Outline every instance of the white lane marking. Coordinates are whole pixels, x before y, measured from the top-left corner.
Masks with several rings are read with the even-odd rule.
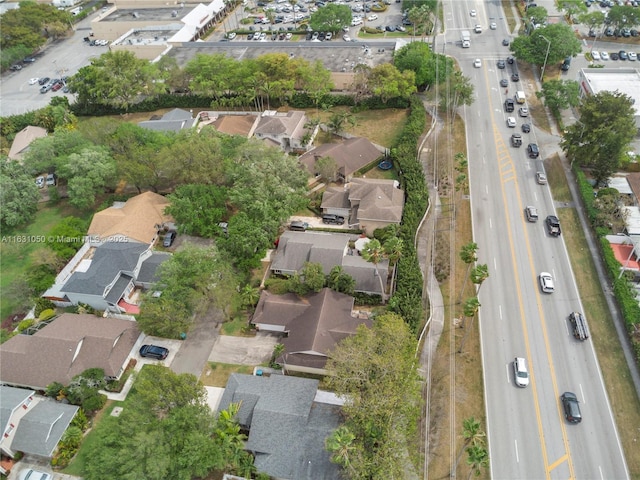
[[[508,362],[505,366],[506,372],[506,383],[508,384],[510,383],[509,374],[509,364]]]
[[[489,194],[488,185],[485,186],[485,191],[487,195]]]
[[[600,477],[602,480],[606,479],[605,478],[602,471],[602,467],[600,466],[598,466],[600,473]]]
[[[498,271],[497,270],[497,261],[495,257],[494,258],[494,270]]]
[[[519,463],[519,458],[518,447],[517,440],[514,440],[515,446],[516,461]]]
[[[502,317],[503,318],[501,305],[499,305],[499,317],[502,321]]]
[[[489,218],[489,224],[491,230],[492,228],[492,220],[493,219]]]
[[[579,384],[579,386],[581,394],[581,403],[586,404],[586,397],[585,397],[583,389],[581,384]]]

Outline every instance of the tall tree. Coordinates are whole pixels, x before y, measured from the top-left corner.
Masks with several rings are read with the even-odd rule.
[[[351,459],[355,452],[356,448],[354,444],[356,437],[349,429],[349,428],[343,425],[332,432],[332,433],[326,440],[326,448],[331,454],[331,461],[345,468],[348,474],[352,473]]]
[[[474,98],[474,87],[469,77],[464,76],[461,71],[456,70],[452,74],[447,76],[448,87],[446,89],[443,95],[441,96],[440,107],[446,110],[449,114],[450,121],[452,122],[456,119],[454,113],[460,105],[472,105]]]
[[[469,465],[470,469],[467,479],[468,480],[474,475],[477,477],[481,475],[483,469],[487,468],[489,465],[489,458],[488,453],[485,447],[481,445],[471,445],[467,450],[468,456],[467,461],[467,465]]]
[[[379,240],[373,239],[366,243],[361,252],[362,257],[368,262],[374,263],[374,275],[378,276],[380,287],[382,304],[386,303],[386,289],[381,276],[379,273],[378,268],[379,263],[385,258],[385,251]]]
[[[488,264],[479,264],[474,267],[471,271],[470,276],[472,283],[478,286],[476,290],[476,295],[478,294],[481,286],[484,282],[489,276]]]
[[[415,37],[416,26],[420,27],[421,37],[423,40],[428,33],[428,28],[432,22],[431,20],[434,9],[431,4],[424,4],[419,6],[414,6],[408,10],[408,17],[412,24],[413,36]]]
[[[561,110],[578,106],[580,99],[580,87],[577,81],[569,80],[564,80],[555,79],[545,81],[542,85],[542,91],[536,91],[536,97],[544,99],[545,104],[555,116],[559,115]]]
[[[105,148],[99,147],[85,149],[79,153],[70,154],[66,162],[58,170],[60,177],[67,180],[67,192],[69,196],[69,202],[77,208],[86,209],[92,207],[96,201],[96,196],[104,191],[105,187],[112,186],[116,179],[116,167],[113,159]]]
[[[107,52],[99,57],[91,59],[91,64],[80,69],[69,81],[70,88],[77,94],[78,103],[95,103],[108,105],[128,111],[129,107],[148,96],[152,96],[165,90],[162,82],[156,82],[159,73],[156,66],[147,60],[139,59],[132,52],[121,50]]]
[[[473,319],[476,315],[481,305],[477,297],[473,297],[466,300],[463,309],[463,313],[464,317],[469,319],[468,325],[462,339],[458,353],[463,353],[465,343],[472,329],[473,323]]]
[[[207,238],[219,237],[223,233],[218,224],[226,217],[227,188],[212,185],[192,184],[194,185],[182,185],[176,188],[175,192],[167,197],[171,204],[164,210],[176,220],[180,232]]]
[[[588,9],[584,2],[580,0],[559,0],[557,4],[559,9],[561,9],[565,11],[570,20],[572,20],[574,16],[582,14],[588,11]]]
[[[463,445],[457,456],[456,461],[453,466],[451,477],[455,477],[458,464],[463,454],[470,445],[476,446],[480,446],[484,445],[484,441],[486,434],[482,431],[480,422],[473,417],[468,417],[463,420]]]
[[[368,80],[368,84],[373,94],[379,96],[382,102],[385,103],[392,98],[398,97],[401,98],[407,98],[416,91],[415,73],[411,70],[406,70],[402,73],[393,65],[387,63],[376,66],[372,69]]]
[[[311,15],[309,23],[311,27],[314,31],[330,31],[335,33],[345,26],[350,26],[352,19],[352,13],[350,7],[346,5],[329,4],[324,7],[319,9]]]
[[[545,59],[547,64],[552,64],[557,63],[569,56],[573,57],[580,53],[582,48],[582,44],[576,37],[572,28],[565,24],[558,23],[548,25],[534,30],[530,36],[519,36],[514,39],[510,47],[511,50],[519,60],[541,66],[545,64]]]
[[[0,160],[0,206],[0,224],[3,227],[13,227],[30,222],[35,216],[40,195],[37,187],[32,176],[28,173],[26,169],[20,162],[5,158]]]
[[[592,167],[595,180],[599,183],[603,183],[619,166],[622,159],[637,131],[634,118],[635,114],[633,100],[628,96],[619,92],[612,92],[604,91],[584,99],[580,109],[580,121],[568,127],[563,139],[560,144],[569,159],[581,166],[588,166]]]
[[[328,373],[327,379],[328,387],[347,400],[343,408],[348,429],[355,437],[352,442],[342,442],[354,447],[348,451],[350,479],[404,478],[406,457],[404,453],[408,436],[413,434],[420,407],[420,383],[415,356],[416,344],[415,338],[402,318],[394,314],[385,314],[375,318],[371,329],[361,325],[355,335],[340,342],[331,353],[327,366]]]
[[[465,281],[462,288],[458,302],[459,304],[465,289],[466,283],[466,279],[469,275],[469,272],[473,264],[478,260],[477,253],[478,249],[478,245],[474,241],[462,246],[461,252],[460,250],[459,255],[462,260],[467,266],[467,271],[465,275]]]
[[[595,31],[599,29],[604,25],[606,17],[604,13],[600,11],[592,11],[592,12],[580,14],[578,18],[579,22],[587,26],[590,31]]]

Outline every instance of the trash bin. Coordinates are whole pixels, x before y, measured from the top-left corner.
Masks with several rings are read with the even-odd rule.
[[[179,334],[181,340],[185,340],[187,335],[185,334],[187,333],[183,332],[181,334],[180,332],[180,336]]]

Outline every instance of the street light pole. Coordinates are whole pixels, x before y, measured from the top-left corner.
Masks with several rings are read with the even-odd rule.
[[[544,62],[542,69],[541,76],[541,82],[543,82],[544,76],[544,74],[551,45],[551,41],[546,38],[545,36],[540,34],[539,36],[545,40],[548,44]]]

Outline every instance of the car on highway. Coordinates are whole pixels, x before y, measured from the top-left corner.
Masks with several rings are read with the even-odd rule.
[[[527,152],[529,157],[534,159],[539,157],[539,149],[537,144],[535,143],[530,143],[527,148]]]
[[[351,40],[350,36],[348,34],[344,34],[343,37],[342,37],[345,42],[350,42]]]
[[[522,139],[521,135],[517,134],[512,134],[511,137],[511,143],[512,147],[518,148],[521,147],[522,143]]]
[[[507,117],[506,123],[509,128],[515,128],[517,124],[516,119],[517,118],[513,117],[509,116],[511,117]]]
[[[481,59],[475,59],[473,65],[476,68],[481,68],[482,64]]]
[[[503,87],[508,87],[508,80],[504,78],[500,80],[500,86]]]
[[[144,345],[140,348],[139,353],[141,357],[149,358],[153,358],[157,360],[163,360],[167,358],[169,351],[167,348],[155,345]]]
[[[514,378],[515,382],[517,386],[523,388],[529,386],[529,375],[525,359],[521,357],[516,357],[513,362]]]
[[[600,53],[597,51],[592,51],[591,54],[593,60],[595,61],[600,60]]]
[[[504,60],[498,60],[497,64],[497,68],[500,69],[504,69],[506,68],[506,64]]]
[[[497,24],[495,22],[491,22],[490,25],[490,29],[492,30],[496,30],[497,28]]]
[[[514,82],[518,82],[520,80],[519,75],[518,73],[513,73],[511,76],[511,80]]]
[[[604,51],[600,53],[600,55],[601,59],[605,61],[609,60],[609,54],[606,52]]]
[[[52,480],[52,475],[41,471],[30,469],[26,469],[21,472],[19,476],[19,480]]]
[[[509,46],[510,44],[510,43],[509,39],[506,39],[506,38],[502,40],[502,45],[505,46]]]
[[[542,292],[547,293],[553,293],[555,289],[553,278],[550,273],[546,272],[541,272],[539,275],[539,281]]]
[[[536,172],[536,182],[541,185],[546,185],[547,183],[547,178],[545,173],[543,172]]]
[[[482,32],[482,29],[481,25],[475,25],[474,30],[475,33],[479,33],[478,34]]]
[[[534,206],[526,206],[525,209],[525,216],[528,222],[533,223],[537,222],[539,217],[538,214],[537,208]]]
[[[529,116],[529,112],[527,107],[520,107],[518,112],[520,117],[527,117]]]
[[[545,221],[546,223],[548,233],[552,236],[556,236],[556,237],[561,235],[561,228],[559,220],[557,216],[553,215],[547,216]]]
[[[531,129],[531,125],[528,123],[523,123],[521,127],[522,132],[525,133],[530,133]]]
[[[561,397],[561,400],[566,420],[570,423],[575,424],[580,423],[582,419],[578,398],[574,393],[570,392],[564,392]]]
[[[589,331],[587,323],[585,317],[579,312],[573,311],[575,312],[571,312],[568,318],[571,325],[573,335],[577,340],[583,341],[589,338]]]
[[[508,97],[505,101],[505,111],[508,112],[513,112],[515,109],[515,103],[513,99],[509,98]]]
[[[474,9],[470,10],[470,16],[472,17],[476,17],[477,12],[475,11],[477,10]]]

